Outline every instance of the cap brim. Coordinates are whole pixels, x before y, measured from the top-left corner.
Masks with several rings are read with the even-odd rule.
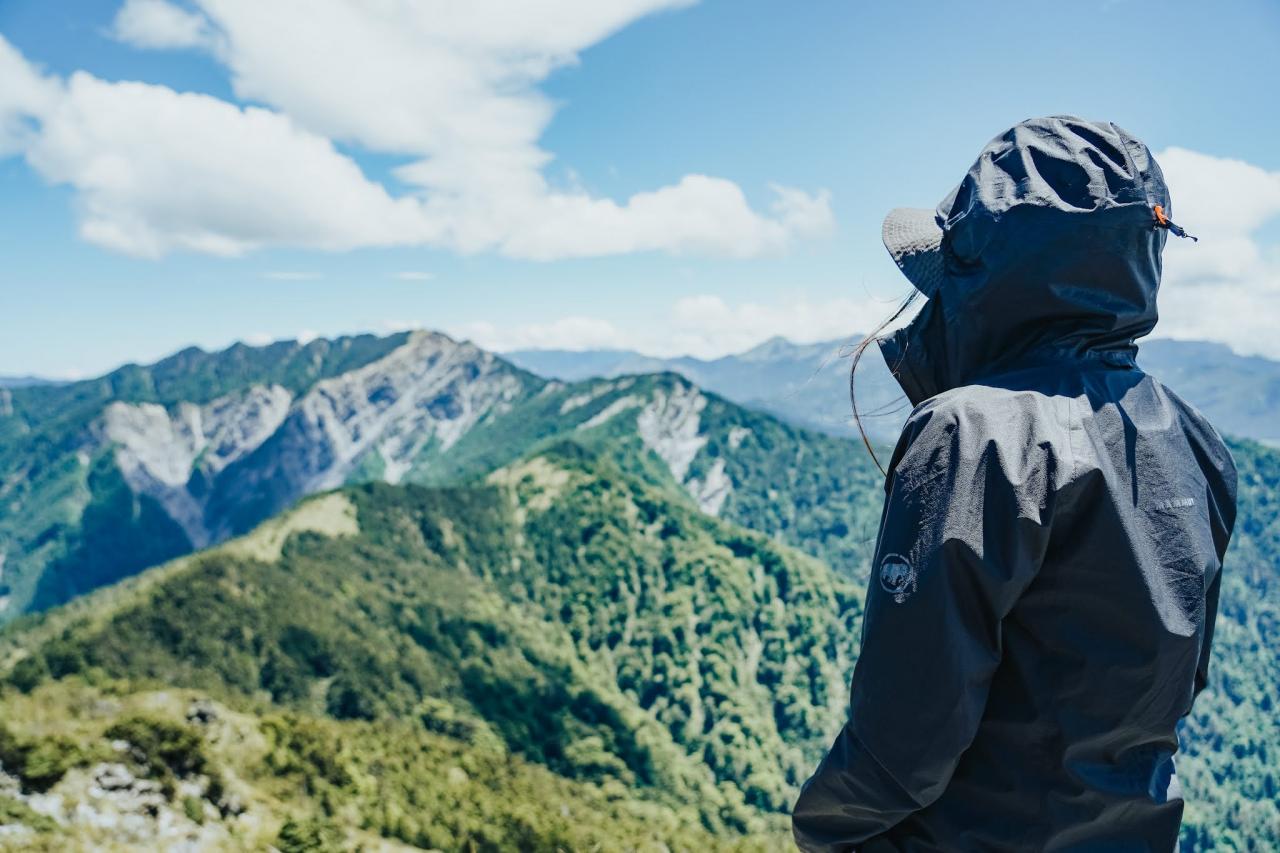
[[[891,256],[908,280],[919,290],[927,296],[932,295],[941,283],[946,272],[941,247],[943,231],[936,221],[936,211],[929,209],[895,208],[885,217],[882,228],[882,239]]]

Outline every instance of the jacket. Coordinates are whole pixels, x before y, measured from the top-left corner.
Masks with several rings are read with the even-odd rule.
[[[1027,121],[990,142],[963,181],[938,207],[945,278],[913,321],[880,346],[914,408],[892,456],[846,723],[792,811],[795,840],[804,851],[1176,851],[1183,802],[1174,767],[1177,725],[1206,681],[1223,559],[1235,517],[1236,473],[1228,448],[1203,416],[1138,366],[1136,340],[1154,328],[1165,232],[1152,209],[1171,210],[1163,176],[1146,147],[1114,125],[1058,117]]]

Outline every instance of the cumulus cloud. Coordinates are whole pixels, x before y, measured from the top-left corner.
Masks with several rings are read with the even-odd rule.
[[[230,256],[272,245],[333,249],[416,243],[433,234],[420,203],[410,198],[392,198],[383,187],[367,180],[351,160],[336,151],[330,141],[298,126],[286,116],[259,107],[241,108],[206,95],[175,92],[165,87],[139,83],[111,83],[77,72],[37,111],[41,129],[25,142],[27,162],[48,181],[77,189],[81,236],[103,247],[138,256],[153,257],[178,249]]]
[[[127,0],[112,23],[112,34],[121,41],[143,48],[168,48],[215,47],[216,41],[213,31],[208,22],[202,15],[188,11],[163,0]]]
[[[23,151],[37,135],[38,121],[60,97],[60,88],[56,82],[48,79],[32,66],[7,41],[0,37],[0,79],[5,83],[0,88],[0,157],[10,156]]]
[[[797,238],[823,234],[833,226],[828,194],[774,185],[772,207],[756,211],[733,181],[695,173],[621,200],[594,195],[580,186],[554,187],[543,172],[554,156],[538,144],[555,108],[538,87],[552,70],[578,62],[578,53],[640,17],[688,5],[693,0],[543,0],[517,4],[488,0],[460,4],[370,3],[353,0],[194,0],[182,7],[166,0],[126,0],[110,29],[118,40],[139,48],[203,49],[225,67],[241,105],[154,85],[106,82],[79,71],[67,80],[41,75],[0,37],[0,69],[8,83],[0,99],[0,154],[22,152],[45,179],[77,189],[83,237],[108,248],[152,258],[174,250],[237,254],[271,245],[340,250],[363,246],[417,245],[541,260],[650,251],[748,256],[782,250]],[[334,143],[356,150],[408,158],[395,172],[399,195],[369,178]]]
[[[1157,156],[1170,187],[1176,221],[1200,239],[1197,243],[1171,237],[1167,245],[1160,301],[1161,319],[1156,331],[1163,336],[1225,341],[1238,351],[1280,358],[1280,337],[1275,334],[1280,311],[1280,245],[1264,242],[1259,232],[1280,214],[1280,174],[1239,160],[1220,158],[1179,148],[1170,148]]]

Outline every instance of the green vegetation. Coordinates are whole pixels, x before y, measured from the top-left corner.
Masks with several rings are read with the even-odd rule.
[[[127,744],[129,758],[148,777],[159,781],[164,792],[171,797],[175,794],[177,780],[189,776],[210,773],[210,762],[205,753],[200,736],[191,726],[170,721],[160,717],[145,715],[137,715],[118,720],[105,730],[104,737]],[[215,782],[209,788],[214,791],[220,791],[221,785]]]
[[[13,397],[21,417],[0,418],[0,501],[23,508],[0,516],[5,583],[40,577],[39,588],[0,591],[44,603],[76,599],[0,630],[0,763],[14,786],[0,786],[0,822],[25,825],[21,849],[96,849],[125,841],[72,821],[62,826],[33,809],[43,791],[87,803],[93,774],[114,763],[155,787],[182,830],[212,849],[375,849],[382,842],[448,850],[775,849],[785,845],[786,808],[845,714],[847,678],[857,651],[861,599],[882,502],[881,477],[854,442],[802,431],[708,394],[699,402],[698,448],[680,484],[637,426],[643,406],[691,393],[687,382],[670,374],[547,387],[530,381],[527,395],[490,414],[452,446],[430,442],[400,487],[358,482],[385,472],[380,456],[359,460],[350,487],[308,502],[247,537],[192,556],[182,531],[148,498],[132,495],[108,454],[77,460],[75,419],[114,394],[169,404],[194,390],[182,378],[190,368],[205,399],[245,381],[279,381],[294,389],[377,356],[383,343],[355,338],[351,344],[289,349],[277,363],[242,352],[238,368],[186,353],[192,364],[126,369],[107,387],[60,386],[68,397]],[[1225,575],[1210,682],[1183,728],[1179,772],[1188,801],[1183,849],[1271,850],[1280,836],[1280,453],[1249,442],[1234,442],[1241,475],[1241,511]],[[690,491],[719,476],[730,484],[716,519],[700,511]],[[186,721],[196,700],[216,702],[216,723]],[[16,422],[29,427],[16,445],[5,440]]]
[[[1181,732],[1184,754],[1177,766],[1188,801],[1184,830],[1184,849],[1273,850],[1280,844],[1280,664],[1280,453],[1251,442],[1232,442],[1232,449],[1240,474],[1240,511],[1226,564],[1208,686],[1198,699]]]
[[[617,781],[592,782],[566,778],[508,751],[499,738],[476,731],[467,739],[439,734],[408,720],[341,721],[294,712],[249,713],[211,702],[197,691],[174,689],[155,691],[112,680],[93,687],[77,676],[43,685],[30,696],[12,694],[0,700],[0,715],[28,718],[43,715],[43,726],[66,730],[82,751],[109,756],[114,750],[111,733],[139,714],[170,727],[191,729],[204,756],[206,770],[232,780],[229,793],[171,796],[163,806],[165,832],[122,844],[117,829],[72,820],[62,825],[17,798],[0,793],[0,825],[21,825],[30,831],[12,836],[0,833],[0,850],[96,851],[103,849],[153,849],[181,841],[200,841],[200,849],[258,851],[272,845],[281,850],[336,851],[385,849],[380,842],[460,853],[475,851],[544,851],[639,850],[772,851],[785,843],[780,824],[749,839],[706,829],[692,806],[674,807],[645,799]],[[138,815],[127,801],[93,792],[69,779],[56,790],[79,801],[90,813],[128,818]],[[192,706],[202,706],[213,718],[196,726],[183,721]],[[162,777],[139,768],[138,785],[157,784]]]
[[[321,380],[347,372],[381,357],[406,341],[405,333],[386,337],[364,335],[300,344],[287,340],[258,348],[238,344],[214,354],[191,347],[150,366],[126,365],[99,379],[7,389],[0,411],[0,620],[24,609],[43,609],[192,549],[183,531],[148,497],[136,497],[126,486],[109,453],[87,454],[96,420],[110,402],[151,403],[172,408],[183,402],[201,404],[254,385],[280,385],[297,395]]]
[[[0,727],[0,766],[17,779],[26,792],[44,793],[60,781],[69,769],[84,762],[85,757],[73,742],[60,735],[25,737],[18,736],[6,728]]]
[[[407,790],[404,810],[376,820],[379,833],[415,844],[475,841],[480,849],[577,847],[575,820],[538,818],[530,802],[516,802],[527,816],[424,823],[413,805],[428,769],[384,745],[367,756],[316,743],[333,720],[369,733],[399,726],[398,743],[455,741],[482,755],[516,756],[558,778],[666,817],[654,825],[676,838],[684,825],[731,839],[783,832],[790,798],[838,726],[852,654],[847,638],[861,607],[857,595],[816,560],[706,516],[662,490],[621,474],[609,460],[570,443],[502,470],[484,486],[438,489],[366,485],[342,492],[357,510],[360,534],[334,537],[307,531],[288,538],[278,560],[256,558],[270,551],[239,541],[187,560],[154,584],[110,589],[11,631],[23,656],[8,674],[13,696],[38,696],[55,678],[189,687],[289,724],[263,723],[281,748],[266,760],[278,771],[297,769],[309,798],[351,799],[352,764],[369,758]],[[172,780],[195,773],[217,778],[186,730],[131,716],[112,725],[103,736],[130,744],[134,765],[172,791]],[[287,836],[298,839],[312,830],[298,822]],[[482,795],[474,807],[487,813],[497,807]]]
[[[36,812],[25,803],[7,794],[0,794],[0,826],[5,826],[19,824],[29,828],[33,833],[47,834],[55,832],[58,828],[57,822],[47,816]]]

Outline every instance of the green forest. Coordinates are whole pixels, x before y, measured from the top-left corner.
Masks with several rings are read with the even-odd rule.
[[[110,447],[85,456],[77,449],[104,402],[119,397],[176,410],[190,393],[234,393],[247,382],[277,382],[300,394],[385,352],[378,338],[287,346],[267,359],[249,348],[208,358],[197,352],[87,383],[15,391],[0,463],[0,542],[10,554],[5,577],[63,605],[13,618],[0,634],[0,848],[57,850],[139,849],[163,826],[164,842],[227,850],[778,850],[788,846],[788,806],[847,714],[847,680],[857,653],[861,606],[883,498],[882,477],[858,443],[799,428],[706,393],[672,373],[556,384],[496,363],[520,392],[450,443],[428,442],[396,486],[386,483],[378,454],[360,456],[342,488],[314,495],[270,519],[249,504],[237,510],[245,535],[196,553],[157,501],[130,488]],[[1178,769],[1187,798],[1183,850],[1266,851],[1279,845],[1280,667],[1280,454],[1254,442],[1232,441],[1240,476],[1240,514],[1227,563],[1209,685],[1183,726]]]
[[[679,495],[625,472],[601,450],[563,441],[463,487],[362,485],[314,498],[242,539],[177,561],[7,629],[0,762],[20,788],[0,799],[6,818],[32,828],[23,848],[94,847],[92,827],[62,827],[34,813],[23,798],[54,790],[83,791],[87,775],[115,762],[154,785],[179,824],[226,849],[375,849],[385,841],[441,850],[774,849],[784,845],[789,801],[840,722],[857,633],[861,589],[786,543],[787,526],[769,536],[701,514]],[[1188,721],[1181,770],[1190,800],[1184,839],[1190,849],[1266,850],[1280,834],[1276,769],[1274,651],[1276,523],[1277,454],[1238,444],[1244,499],[1209,688]],[[843,550],[809,538],[816,555]]]

